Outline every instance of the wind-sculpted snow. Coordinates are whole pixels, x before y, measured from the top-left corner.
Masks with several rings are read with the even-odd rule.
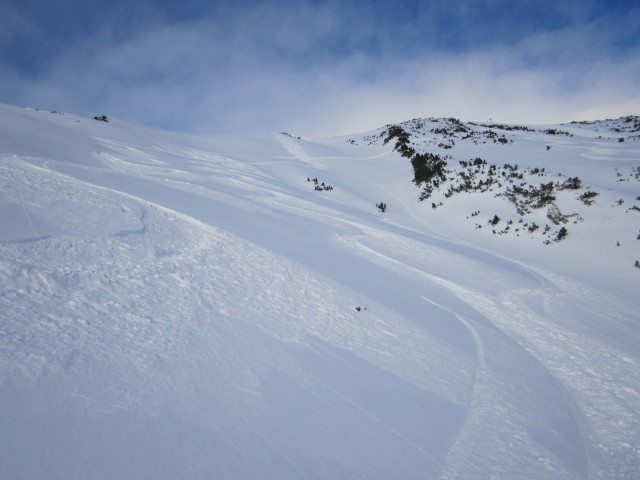
[[[136,126],[2,106],[0,110],[0,477],[37,479],[100,478],[251,478],[632,479],[640,476],[640,334],[637,293],[640,271],[627,261],[640,245],[637,213],[631,209],[638,149],[627,121],[545,127],[572,133],[553,137],[553,150],[565,141],[567,153],[540,165],[549,135],[534,129],[500,130],[512,143],[456,145],[447,151],[467,160],[474,145],[490,161],[502,161],[511,148],[524,168],[562,166],[563,175],[579,175],[600,191],[599,204],[580,211],[585,218],[564,241],[548,245],[488,234],[465,217],[478,209],[504,216],[509,201],[477,192],[460,195],[436,210],[418,199],[411,164],[388,145],[357,145],[342,138],[308,141],[289,135],[187,136],[151,130]],[[608,127],[628,140],[597,139],[593,129]],[[314,178],[334,189],[314,190]],[[384,214],[375,207],[382,200],[388,207]],[[625,209],[611,204],[624,197]]]

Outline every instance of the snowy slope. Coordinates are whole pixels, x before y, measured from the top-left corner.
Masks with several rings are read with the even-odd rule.
[[[579,175],[583,190],[559,192],[553,205],[571,218],[565,240],[543,243],[557,230],[514,233],[519,221],[549,223],[546,207],[519,217],[513,202],[494,191],[463,192],[446,199],[444,186],[422,203],[410,161],[383,141],[388,127],[357,136],[310,141],[285,134],[194,136],[157,131],[116,121],[103,121],[0,105],[0,479],[228,478],[631,479],[640,477],[640,322],[638,311],[640,213],[637,209],[640,139],[625,120],[510,130],[464,124],[469,130],[496,130],[508,143],[430,132],[452,122],[433,119],[430,125],[404,124],[417,151],[450,155],[451,179],[463,169],[457,162],[480,157],[498,165],[518,163],[520,169],[543,168],[559,182]],[[487,223],[495,215],[501,216],[500,230],[512,218],[512,229],[501,235]],[[590,189],[598,193],[593,206],[582,203],[576,196]],[[543,133],[552,127],[574,136]],[[314,178],[331,190],[314,190]],[[384,214],[375,207],[381,201],[388,205]]]

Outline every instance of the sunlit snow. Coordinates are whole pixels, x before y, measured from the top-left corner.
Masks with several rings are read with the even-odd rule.
[[[419,148],[451,156],[450,166],[479,156],[490,163],[545,168],[553,182],[576,176],[599,196],[588,206],[569,191],[558,193],[557,206],[570,216],[567,239],[545,245],[543,234],[520,229],[514,203],[491,192],[464,192],[446,199],[440,192],[421,203],[410,162],[380,140],[382,131],[313,141],[286,134],[191,136],[50,112],[0,106],[0,478],[7,479],[352,479],[640,479],[640,302],[640,210],[640,140],[637,133],[612,131],[620,122],[550,126],[503,132],[510,144],[455,139],[455,147],[445,150],[426,139]],[[514,224],[508,235],[493,234],[488,221],[495,215]],[[543,209],[526,220],[551,223]],[[544,134],[552,126],[574,136]],[[314,178],[333,190],[314,190]],[[382,200],[388,206],[384,214],[375,207]]]

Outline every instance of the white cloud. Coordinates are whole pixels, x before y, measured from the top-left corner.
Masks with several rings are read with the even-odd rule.
[[[316,6],[304,4],[287,12],[271,11],[266,4],[242,15],[231,9],[218,20],[204,19],[181,24],[168,24],[148,19],[144,28],[123,39],[104,30],[51,61],[48,70],[38,78],[13,82],[13,93],[20,103],[92,115],[99,113],[167,128],[197,131],[290,131],[308,136],[348,133],[371,129],[387,123],[422,116],[454,116],[469,120],[489,120],[519,123],[548,123],[640,112],[640,88],[635,80],[640,77],[640,55],[619,55],[591,38],[598,24],[585,24],[524,39],[518,44],[459,52],[425,50],[405,56],[391,55],[391,50],[367,51],[355,47],[375,34],[365,20],[362,29],[355,28],[353,37],[343,35],[344,51],[326,45],[338,31],[343,33],[351,16],[340,14],[335,3]]]

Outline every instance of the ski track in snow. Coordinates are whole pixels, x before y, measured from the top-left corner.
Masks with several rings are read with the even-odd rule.
[[[454,458],[443,461],[441,478],[466,478],[482,474],[482,466],[479,471],[474,471],[479,459],[485,456],[487,452],[476,452],[477,449],[486,447],[491,430],[499,425],[497,436],[518,439],[521,443],[517,445],[516,452],[528,451],[534,453],[538,445],[525,437],[518,415],[524,413],[506,405],[500,418],[493,418],[495,408],[502,398],[494,396],[502,389],[496,383],[497,372],[487,368],[485,346],[479,331],[480,326],[475,326],[457,312],[465,311],[460,306],[456,309],[444,308],[437,302],[423,296],[422,298],[450,315],[451,319],[460,322],[468,331],[474,342],[476,353],[476,365],[471,391],[469,396],[467,417],[449,448],[449,455]],[[433,283],[442,285],[449,290],[457,294],[462,301],[474,305],[469,299],[474,296],[484,296],[467,290],[447,281],[383,255],[359,244],[358,247],[369,255],[396,268],[414,272],[423,276]],[[510,466],[507,453],[503,452],[500,462],[503,475],[515,475],[523,470],[526,464],[517,454],[513,459],[514,463]],[[535,378],[527,379],[529,371],[540,367],[536,361],[534,365],[519,360],[515,365],[519,365],[518,374],[519,380],[525,384],[530,383],[534,385],[540,381]],[[558,390],[553,378],[544,381],[542,391],[547,398],[552,395],[551,390]],[[535,463],[549,454],[541,451],[538,458],[532,454],[532,474],[536,469]],[[583,439],[575,434],[578,429],[578,425],[570,425],[576,438],[566,440],[583,444]],[[559,391],[557,402],[570,404],[570,400],[564,398],[563,391]],[[563,470],[562,463],[548,466],[550,470]],[[571,475],[584,476],[585,466]],[[510,357],[502,351],[502,361],[510,363]],[[493,339],[490,343],[494,348],[499,348],[500,342]],[[483,432],[484,441],[480,442],[474,437]],[[573,423],[575,419],[571,416],[568,422]],[[470,436],[474,441],[465,440]],[[495,336],[495,331],[487,334]],[[451,463],[454,467],[448,468]],[[548,412],[546,416],[553,415]]]
[[[92,124],[69,134],[61,118],[51,129],[75,144],[70,154],[61,144],[34,141],[33,151],[12,152],[5,141],[0,152],[0,309],[0,423],[0,475],[4,478],[392,478],[634,479],[640,473],[640,339],[636,300],[465,242],[435,234],[405,190],[405,172],[383,166],[401,161],[378,148],[350,157],[338,142],[314,143],[277,135],[187,141],[144,130],[139,135]],[[337,187],[334,192],[315,192],[305,178],[315,177]],[[618,150],[590,147],[588,158],[609,160]],[[376,214],[373,204],[384,198],[394,213]],[[32,463],[32,451],[42,452],[40,463]],[[5,115],[36,115],[4,110]]]

